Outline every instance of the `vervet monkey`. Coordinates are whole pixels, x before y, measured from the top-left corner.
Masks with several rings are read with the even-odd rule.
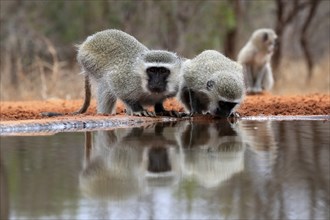
[[[127,113],[131,115],[144,116],[154,116],[156,114],[168,116],[177,116],[176,112],[170,111],[166,111],[163,106],[163,102],[166,98],[175,96],[179,87],[179,73],[181,66],[181,59],[174,53],[162,50],[150,50],[136,39],[132,36],[119,30],[110,29],[95,33],[87,38],[82,44],[78,46],[78,52],[77,59],[85,76],[85,98],[83,106],[76,113],[85,113],[90,105],[91,93],[90,81],[95,86],[97,94],[97,113],[113,113],[115,109],[115,104],[117,99],[122,100],[126,106]],[[144,105],[154,105],[155,113],[146,111]]]
[[[209,113],[216,116],[227,117],[233,114],[236,107],[240,104],[243,99],[245,90],[242,69],[241,65],[231,60],[215,50],[207,50],[197,55],[194,59],[184,61],[182,68],[182,76],[179,94],[179,98],[191,115]]]
[[[259,29],[254,31],[252,35],[249,40],[241,50],[238,55],[238,62],[243,65],[245,82],[247,91],[247,93],[259,93],[265,90],[269,90],[273,87],[274,81],[270,62],[273,54],[277,38],[276,33],[271,29]]]

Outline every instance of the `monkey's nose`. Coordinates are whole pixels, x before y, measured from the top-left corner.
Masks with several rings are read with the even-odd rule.
[[[148,86],[148,87],[150,91],[150,92],[157,93],[161,93],[165,91],[166,90],[162,87],[156,86]]]

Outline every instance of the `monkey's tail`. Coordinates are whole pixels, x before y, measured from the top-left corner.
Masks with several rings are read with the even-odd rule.
[[[91,87],[89,78],[87,74],[85,74],[85,95],[84,102],[81,108],[77,111],[72,114],[80,114],[85,113],[90,105],[91,97]]]
[[[83,105],[78,111],[71,113],[75,115],[77,114],[81,114],[86,112],[90,104],[91,96],[91,87],[89,79],[87,73],[85,76],[85,96]],[[43,116],[52,117],[57,116],[61,116],[65,115],[64,113],[52,112],[41,112],[40,114]]]

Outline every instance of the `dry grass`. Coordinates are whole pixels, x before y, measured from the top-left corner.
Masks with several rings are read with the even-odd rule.
[[[67,61],[60,61],[58,50],[52,41],[44,36],[30,29],[23,39],[21,36],[23,31],[19,29],[13,29],[11,34],[6,41],[1,44],[2,51],[1,55],[0,76],[0,101],[36,100],[42,100],[54,98],[67,99],[77,99],[83,97],[83,76],[79,75],[80,69],[75,61],[74,65]]]
[[[282,63],[279,69],[276,82],[272,92],[275,94],[289,95],[296,94],[300,94],[317,93],[315,92],[330,94],[330,56],[326,56],[318,62],[313,69],[313,74],[311,80],[307,82],[307,69],[306,65],[303,60],[294,61],[288,60],[283,59]]]
[[[80,73],[80,69],[77,65],[70,67],[64,63],[58,63],[55,65],[47,63],[38,58],[31,66],[29,74],[18,68],[18,81],[17,85],[10,84],[10,74],[1,68],[0,95],[1,101],[36,100],[57,99],[81,99],[83,95],[84,82],[83,77]]]

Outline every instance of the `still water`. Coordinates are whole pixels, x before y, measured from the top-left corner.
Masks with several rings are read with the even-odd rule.
[[[330,121],[254,121],[242,120],[235,124],[231,124],[226,121],[210,122],[191,122],[187,121],[155,124],[147,127],[98,131],[83,133],[60,133],[49,136],[32,136],[0,137],[1,145],[0,165],[1,219],[184,219],[329,219],[330,155]]]

